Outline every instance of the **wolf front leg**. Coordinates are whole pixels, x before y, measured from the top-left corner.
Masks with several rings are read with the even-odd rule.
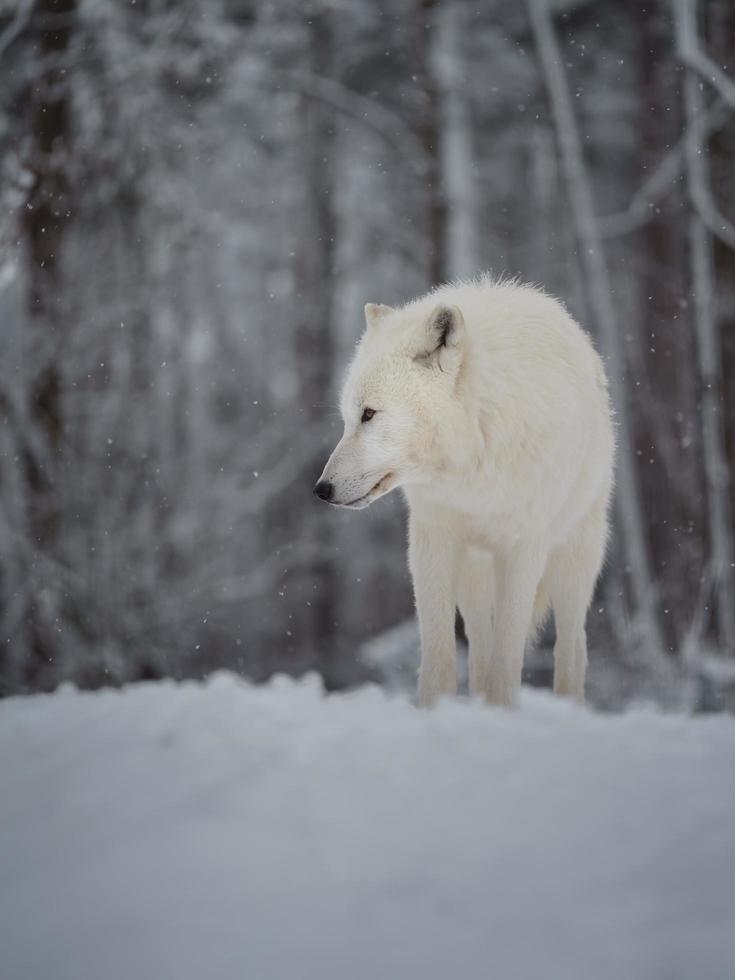
[[[412,519],[409,528],[409,562],[412,578],[421,639],[421,661],[419,674],[418,695],[419,704],[424,707],[433,704],[440,696],[456,694],[457,681],[455,627],[457,578],[459,563],[459,543],[451,532]]]
[[[492,704],[511,706],[515,704],[520,688],[525,644],[530,629],[534,598],[545,566],[545,556],[530,548],[520,548],[512,553],[496,554],[497,588],[497,602],[494,647],[488,674],[487,698]]]

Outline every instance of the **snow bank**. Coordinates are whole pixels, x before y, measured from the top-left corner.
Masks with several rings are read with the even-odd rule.
[[[733,975],[735,951],[735,719],[724,717],[689,719],[640,711],[621,717],[601,717],[538,693],[526,693],[521,711],[511,713],[467,703],[444,703],[428,714],[374,689],[325,698],[314,680],[299,684],[281,679],[265,688],[254,688],[226,674],[205,685],[162,683],[94,694],[62,693],[0,702],[0,976],[5,980],[393,980],[461,978],[532,980],[722,980]]]

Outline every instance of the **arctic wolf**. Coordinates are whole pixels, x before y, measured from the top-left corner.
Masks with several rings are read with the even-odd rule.
[[[369,304],[365,307],[366,328],[348,372],[341,401],[345,429],[314,490],[329,503],[358,510],[400,486],[409,505],[409,557],[421,638],[418,703],[430,706],[439,696],[456,694],[455,610],[458,605],[465,622],[470,646],[470,691],[496,704],[513,705],[519,691],[525,642],[552,605],[556,628],[554,691],[582,702],[587,659],[585,618],[604,556],[613,473],[614,437],[606,379],[602,363],[590,340],[559,302],[534,287],[484,279],[445,286],[398,308]]]

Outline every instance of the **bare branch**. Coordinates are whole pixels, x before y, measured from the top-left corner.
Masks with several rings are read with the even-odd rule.
[[[696,0],[674,0],[675,16],[675,28],[677,51],[682,62],[708,82],[716,89],[721,98],[735,109],[735,83],[700,47],[697,29],[696,16],[697,11]]]
[[[697,114],[690,112],[687,119],[687,130],[684,137],[686,153],[689,188],[692,202],[701,220],[710,232],[731,249],[735,250],[735,227],[720,211],[712,195],[706,172],[706,138],[702,125],[700,92],[696,93]],[[693,82],[690,75],[686,85],[699,83]],[[695,95],[691,94],[686,98],[693,99]]]
[[[603,238],[611,238],[630,233],[643,226],[654,217],[653,205],[669,193],[675,182],[685,172],[685,156],[687,135],[685,133],[663,158],[656,169],[634,194],[627,208],[620,212],[609,215],[600,219],[600,231]],[[730,117],[730,107],[719,98],[701,117],[698,124],[701,130],[700,137],[704,139],[718,131]]]
[[[2,34],[0,34],[0,58],[5,52],[13,42],[26,28],[30,20],[32,13],[34,0],[22,0],[19,4],[14,18]]]
[[[423,147],[403,118],[375,100],[362,95],[339,82],[307,71],[276,72],[275,79],[291,83],[293,89],[311,98],[316,98],[330,105],[341,113],[357,120],[366,128],[372,131],[407,161],[418,176],[426,173],[426,156]]]

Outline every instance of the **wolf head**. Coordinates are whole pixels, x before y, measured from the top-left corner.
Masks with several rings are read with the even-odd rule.
[[[333,505],[361,509],[399,485],[429,482],[446,463],[446,439],[457,411],[455,392],[464,357],[465,325],[459,308],[440,304],[427,312],[426,305],[396,309],[369,303],[365,308],[366,328],[348,372],[341,399],[344,434],[330,457],[313,492]]]

